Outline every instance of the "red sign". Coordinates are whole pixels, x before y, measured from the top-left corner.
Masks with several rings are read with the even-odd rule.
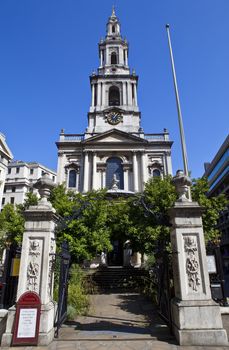
[[[38,345],[39,324],[40,320],[41,304],[40,298],[38,294],[34,292],[25,292],[19,299],[16,306],[16,313],[14,327],[13,332],[13,336],[12,345]]]

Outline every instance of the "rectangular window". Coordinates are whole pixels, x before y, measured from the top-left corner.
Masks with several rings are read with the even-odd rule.
[[[20,168],[18,166],[16,169],[16,173],[18,174],[20,170]]]
[[[11,174],[11,168],[8,168],[8,174]]]
[[[55,182],[55,176],[52,177],[53,182]]]
[[[10,203],[13,204],[14,204],[15,198],[14,197],[10,197]]]
[[[2,200],[2,205],[6,204],[5,203],[5,197],[3,197]]]
[[[30,169],[30,175],[33,175],[34,173],[34,169]]]
[[[16,186],[12,187],[12,192],[16,192],[16,187],[14,187]]]

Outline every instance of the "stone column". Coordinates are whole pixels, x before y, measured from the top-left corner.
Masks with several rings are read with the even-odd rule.
[[[102,172],[102,184],[103,184],[102,188],[106,188],[106,170],[105,168]]]
[[[93,108],[94,104],[94,100],[95,90],[95,86],[96,85],[92,84],[92,96],[91,105]]]
[[[127,87],[128,89],[128,100],[127,104],[130,106],[134,105],[133,104],[132,97],[132,87],[130,82],[129,82]]]
[[[129,165],[125,165],[124,163],[123,167],[124,175],[124,189],[125,191],[129,191]]]
[[[137,154],[135,150],[133,153],[133,190],[134,192],[138,192],[138,171],[137,158]]]
[[[89,174],[89,164],[88,153],[86,150],[84,153],[84,168],[83,185],[83,192],[88,192],[88,188],[89,180],[88,176]]]
[[[168,175],[172,175],[172,166],[171,157],[171,153],[170,151],[166,151],[166,159],[167,169]]]
[[[41,198],[36,206],[31,206],[24,212],[25,222],[25,231],[23,237],[19,277],[17,296],[17,301],[22,294],[28,291],[33,291],[39,294],[41,301],[41,313],[39,331],[38,345],[47,345],[54,339],[54,329],[55,311],[53,297],[53,266],[56,248],[54,231],[58,218],[51,204],[47,199],[50,193],[50,189],[56,186],[46,174],[33,186],[38,189]],[[9,311],[7,322],[6,331],[3,335],[1,346],[10,346],[12,339],[13,328],[15,315],[15,307],[11,307]]]
[[[102,106],[106,106],[107,105],[106,100],[106,85],[104,82],[102,85]]]
[[[100,106],[101,104],[101,84],[99,81],[97,86],[98,90],[97,101],[97,106]]]
[[[96,190],[97,186],[97,170],[96,155],[97,157],[96,152],[93,152],[93,159],[92,164],[93,168],[92,179],[92,190]]]
[[[128,66],[128,50],[126,50],[126,66]]]
[[[126,86],[126,82],[124,82],[122,83],[123,95],[123,105],[126,105],[127,103],[127,99]]]
[[[100,50],[100,67],[102,67],[103,63],[103,50]]]
[[[142,185],[142,190],[144,190],[144,185],[147,180],[146,179],[146,164],[145,157],[146,159],[145,151],[142,151],[141,154],[141,169]]]
[[[138,104],[137,97],[137,87],[135,82],[134,87],[134,93],[135,97],[134,95],[135,99],[135,106],[139,105]]]
[[[65,172],[66,158],[64,152],[65,151],[59,151],[58,154],[58,168],[57,175],[58,173],[57,178],[57,183],[61,183],[65,181],[66,180],[65,177]]]
[[[197,202],[193,202],[186,198],[191,182],[189,178],[179,171],[173,180],[179,194],[179,198],[172,209],[170,209],[170,216],[172,225],[171,238],[173,257],[173,269],[175,293],[175,298],[171,301],[173,326],[175,335],[180,345],[198,345],[200,346],[205,345],[216,346],[228,344],[227,336],[226,332],[223,328],[220,310],[220,306],[211,299],[204,238],[202,222],[202,210]]]

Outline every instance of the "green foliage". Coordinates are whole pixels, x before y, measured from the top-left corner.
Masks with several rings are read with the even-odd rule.
[[[73,262],[81,262],[85,259],[91,259],[103,251],[109,251],[112,247],[110,241],[110,235],[111,231],[107,224],[107,209],[108,203],[105,197],[105,191],[103,190],[90,192],[83,196],[82,194],[66,190],[64,186],[60,185],[53,190],[51,197],[51,201],[57,212],[63,218],[63,222],[57,227],[57,241],[58,245],[64,240],[68,240]]]
[[[216,197],[207,197],[207,193],[209,189],[207,178],[201,178],[197,179],[193,179],[192,194],[192,200],[198,202],[200,206],[204,209],[202,214],[203,224],[204,233],[206,242],[211,241],[218,240],[220,233],[216,226],[219,218],[220,212],[224,210],[228,204],[228,200],[226,199],[225,195],[222,194]]]
[[[24,226],[25,220],[24,222],[23,212],[31,205],[37,205],[38,201],[37,195],[30,192],[26,193],[26,198],[23,204],[17,205],[15,206],[11,204],[6,204],[0,213],[0,246],[2,250],[5,246],[6,242],[9,244],[12,243],[19,244],[22,242],[22,238],[24,230]]]
[[[36,194],[32,192],[27,192],[26,195],[26,199],[25,199],[23,204],[21,205],[16,206],[21,209],[23,211],[29,208],[29,206],[36,206],[38,203],[38,198]]]
[[[64,185],[59,185],[52,191],[50,199],[57,212],[63,219],[57,227],[57,242],[58,248],[63,240],[68,240],[73,262],[81,262],[85,259],[90,260],[103,251],[109,252],[112,248],[111,240],[119,240],[123,242],[130,239],[133,250],[149,255],[161,245],[166,245],[169,250],[169,235],[170,229],[169,224],[168,209],[173,206],[177,196],[170,176],[164,178],[156,177],[149,180],[142,195],[126,198],[108,199],[107,195],[105,190],[93,191],[84,195],[71,191],[67,191]],[[203,216],[203,224],[206,241],[216,239],[219,234],[216,226],[220,211],[224,209],[227,202],[225,196],[221,195],[217,197],[207,198],[208,186],[207,179],[202,178],[197,180],[193,180],[192,193],[193,200],[198,202],[204,209]],[[14,207],[10,204],[5,205],[0,215],[0,232],[2,247],[5,241],[17,243],[21,242],[24,226],[23,212],[31,205],[37,205],[37,196],[29,192],[23,205]],[[145,207],[141,200],[141,196],[144,198]]]
[[[74,318],[78,315],[86,314],[88,310],[89,304],[89,300],[87,295],[87,291],[85,281],[85,275],[78,265],[75,264],[71,266],[70,273],[70,279],[68,287],[68,319],[70,320],[74,320]]]
[[[21,210],[16,207],[16,208],[11,204],[6,204],[0,214],[0,233],[1,247],[4,248],[6,242],[11,243],[19,243],[22,241],[22,237],[24,230],[24,219],[21,213]]]
[[[169,235],[170,231],[169,224],[168,209],[172,207],[177,197],[174,186],[173,186],[171,177],[166,177],[163,179],[159,177],[156,177],[149,180],[145,187],[145,190],[143,194],[143,198],[146,206],[145,208],[141,201],[134,199],[131,204],[130,214],[131,220],[131,224],[129,227],[129,239],[131,240],[133,249],[142,253],[150,254],[162,244],[169,242]],[[149,211],[146,210],[147,207]]]
[[[125,241],[129,238],[128,236],[128,232],[130,227],[132,223],[130,215],[130,211],[131,199],[119,198],[118,199],[114,199],[110,201],[108,199],[107,202],[107,221],[106,225],[110,228],[111,236],[112,239],[118,239],[124,242]]]

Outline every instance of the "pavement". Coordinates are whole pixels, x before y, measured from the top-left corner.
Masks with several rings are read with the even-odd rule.
[[[59,338],[55,340],[47,347],[34,347],[32,346],[20,347],[20,350],[104,350],[200,350],[221,350],[225,349],[229,350],[229,346],[220,347],[198,346],[179,346],[168,328],[158,315],[156,309],[149,300],[143,296],[136,293],[116,293],[112,294],[91,295],[91,306],[88,315],[78,317],[74,320],[63,325],[59,333]],[[224,314],[223,319],[225,328],[229,330],[229,316]],[[2,348],[0,349],[16,349],[14,348]]]

